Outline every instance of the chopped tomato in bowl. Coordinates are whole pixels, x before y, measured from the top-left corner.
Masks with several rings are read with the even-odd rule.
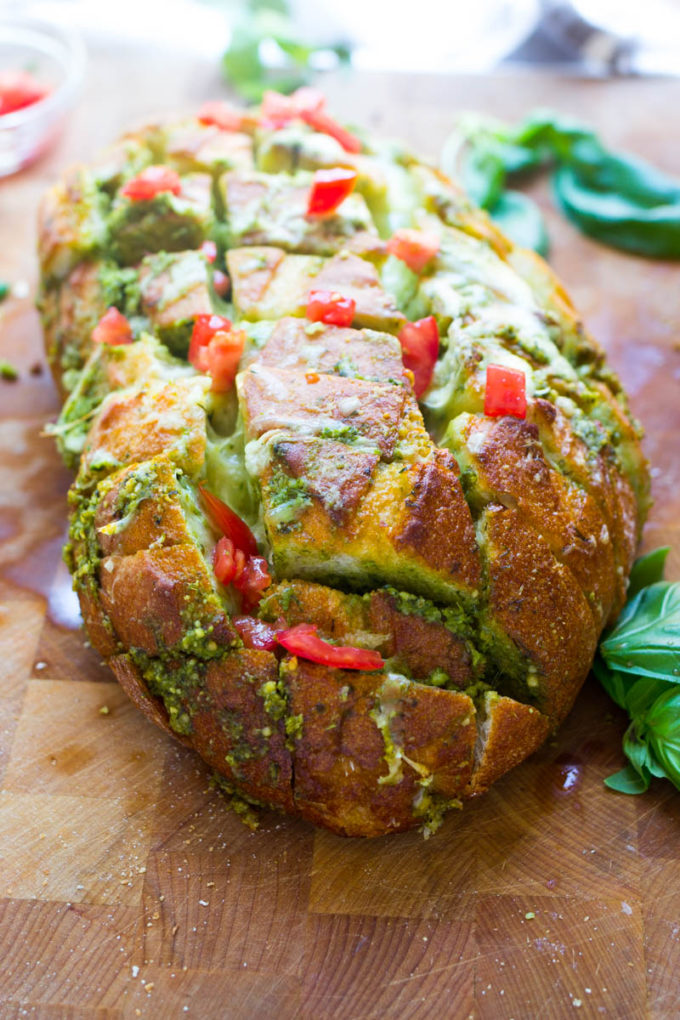
[[[0,116],[15,112],[37,103],[48,95],[50,90],[28,71],[20,70],[2,70],[0,74]]]
[[[0,177],[14,173],[33,162],[56,140],[81,86],[85,62],[85,52],[82,42],[75,33],[54,23],[45,23],[9,11],[0,21],[0,38],[2,45],[2,69],[0,73]]]

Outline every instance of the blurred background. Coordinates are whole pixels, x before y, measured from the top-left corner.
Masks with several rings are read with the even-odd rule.
[[[267,68],[282,69],[303,64],[322,69],[348,59],[357,69],[428,72],[486,72],[505,64],[555,67],[580,75],[680,74],[680,0],[647,0],[642,4],[626,4],[616,0],[477,0],[466,3],[453,0],[419,0],[416,8],[399,8],[392,0],[203,0],[43,0],[3,0],[1,13],[44,18],[79,30],[91,45],[133,42],[168,49],[177,48],[217,60],[231,47],[241,55],[244,74],[248,61],[261,61]]]

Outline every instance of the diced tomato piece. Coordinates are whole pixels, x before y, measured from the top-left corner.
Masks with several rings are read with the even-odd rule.
[[[197,118],[203,125],[213,125],[223,130],[230,131],[241,131],[244,125],[244,113],[221,100],[205,101],[198,111]]]
[[[270,586],[272,578],[269,573],[267,561],[259,555],[251,555],[246,561],[242,572],[234,581],[235,587],[241,592],[243,599],[243,609],[247,611],[252,610],[260,602],[264,590]]]
[[[30,73],[22,70],[5,70],[0,73],[0,115],[11,113],[34,104],[42,99],[48,94],[49,90],[38,82]]]
[[[161,165],[153,165],[145,168],[135,177],[126,182],[120,193],[132,201],[150,201],[159,194],[169,192],[175,195],[179,195],[181,190],[181,181],[177,172],[168,167]]]
[[[297,118],[304,117],[308,113],[321,111],[326,102],[325,97],[319,90],[307,87],[301,87],[291,95],[287,95],[268,89],[264,94],[260,110],[262,123],[264,127],[280,128]]]
[[[267,561],[258,554],[256,539],[245,522],[221,500],[199,483],[199,492],[213,526],[223,534],[215,546],[213,558],[213,566],[216,578],[225,586],[231,584],[241,593],[244,613],[252,610],[260,601],[264,590],[271,584]]]
[[[496,364],[488,364],[486,371],[486,381],[484,407],[484,414],[491,417],[513,416],[522,419],[526,417],[527,402],[526,397],[526,377],[523,371]]]
[[[203,241],[199,250],[210,264],[214,263],[217,257],[217,244],[212,240],[208,239]]]
[[[326,101],[324,94],[315,88],[302,87],[289,96],[273,91],[265,92],[261,107],[261,121],[265,127],[281,128],[295,119],[301,119],[316,131],[322,132],[336,139],[346,152],[359,153],[362,149],[362,144],[359,138],[353,134],[326,113],[324,109]]]
[[[206,488],[203,484],[199,484],[199,491],[206,510],[215,528],[232,541],[235,547],[241,549],[248,556],[257,556],[258,549],[256,539],[247,524],[225,503]]]
[[[300,112],[301,118],[316,131],[326,134],[338,141],[342,148],[349,153],[356,154],[362,151],[362,143],[358,137],[345,128],[321,109],[305,109]]]
[[[206,371],[203,367],[196,364],[201,349],[207,347],[216,334],[232,331],[232,322],[224,316],[207,314],[199,314],[194,321],[188,355],[188,361],[201,371]]]
[[[222,316],[202,314],[195,318],[189,347],[188,360],[198,371],[210,374],[212,381],[212,389],[216,392],[226,392],[233,384],[245,344],[245,334],[240,330],[233,329],[230,320]]]
[[[321,111],[325,107],[326,99],[324,93],[317,89],[307,86],[302,86],[293,92],[291,98],[295,104],[295,108],[301,113],[315,111]]]
[[[403,326],[398,337],[402,350],[402,360],[405,368],[413,373],[415,394],[418,399],[425,393],[431,383],[439,349],[439,333],[436,320],[433,315],[423,319],[408,323]]]
[[[116,346],[132,343],[134,338],[131,326],[127,318],[116,307],[109,307],[92,331],[91,338],[94,343]]]
[[[340,293],[324,290],[313,290],[308,293],[306,315],[309,320],[313,322],[317,321],[342,327],[349,327],[353,320],[356,307],[355,299],[343,297]]]
[[[215,293],[220,297],[226,297],[230,290],[230,280],[227,274],[219,270],[215,270],[213,273],[212,282]]]
[[[260,110],[261,119],[264,125],[276,128],[283,127],[299,115],[298,108],[293,97],[268,89],[264,94]]]
[[[384,668],[384,661],[378,652],[349,646],[339,646],[333,645],[318,636],[316,625],[302,623],[278,633],[277,638],[279,642],[286,650],[299,657],[324,665],[336,668],[373,671]]]
[[[309,194],[307,216],[323,217],[333,214],[354,189],[357,178],[356,171],[340,167],[317,170],[314,175],[314,180]]]
[[[232,388],[238,370],[238,366],[245,346],[245,333],[241,330],[232,330],[226,333],[217,333],[206,348],[207,370],[212,380],[212,391],[217,392],[226,392]]]
[[[264,621],[259,620],[251,616],[244,615],[233,617],[232,622],[240,636],[246,648],[269,651],[273,651],[277,646],[276,629]]]
[[[440,237],[434,232],[405,228],[396,231],[386,244],[388,253],[405,262],[414,273],[420,274],[426,266],[435,256],[439,250],[440,244]]]
[[[240,549],[236,548],[232,540],[223,535],[216,544],[213,556],[213,567],[215,575],[220,582],[226,586],[237,581],[242,575],[246,562],[246,554]]]

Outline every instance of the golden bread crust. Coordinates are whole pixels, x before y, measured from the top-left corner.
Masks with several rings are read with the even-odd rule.
[[[447,809],[479,794],[536,750],[567,714],[590,667],[601,631],[620,612],[649,497],[649,476],[636,424],[599,345],[587,334],[559,280],[540,258],[513,245],[443,174],[409,155],[365,144],[357,155],[303,124],[279,130],[253,110],[233,132],[188,117],[154,124],[128,135],[90,166],[72,168],[46,195],[40,212],[41,305],[50,364],[67,400],[55,433],[68,464],[76,466],[68,557],[89,639],[109,663],[122,687],[149,720],[200,754],[232,795],[297,815],[345,836],[375,836],[420,826],[429,835]],[[527,417],[484,413],[490,364],[524,373]],[[356,168],[355,190],[325,217],[308,214],[314,170]],[[247,522],[272,579],[258,605],[243,580],[256,561],[234,520],[208,508],[206,489]],[[440,247],[416,273],[406,268],[386,241],[403,225],[434,235]],[[179,174],[171,189],[135,200],[123,186],[153,163]],[[129,320],[123,346],[92,342],[92,332],[110,308]],[[281,632],[304,624],[316,627],[322,651],[285,652]],[[327,663],[358,653],[379,653],[382,669],[336,668]],[[310,322],[310,291],[326,291],[335,310],[329,321]],[[418,377],[434,325],[438,344],[430,381]],[[231,362],[245,344],[233,389],[223,383]]]

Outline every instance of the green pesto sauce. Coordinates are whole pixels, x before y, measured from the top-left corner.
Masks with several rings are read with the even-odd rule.
[[[285,723],[285,731],[287,738],[286,745],[291,749],[290,745],[301,739],[303,734],[303,728],[304,718],[302,714],[292,715],[287,717]]]
[[[319,433],[320,438],[325,439],[331,439],[350,444],[354,443],[359,437],[359,432],[353,425],[341,425],[337,427],[325,427]]]
[[[102,302],[106,307],[115,306],[128,317],[138,314],[141,300],[138,272],[136,268],[123,268],[108,260],[102,262],[98,274],[98,280],[101,288]]]
[[[400,259],[390,255],[385,261],[381,273],[381,282],[383,287],[393,299],[398,310],[402,312],[409,320],[414,321],[429,314],[430,309],[428,300],[420,288],[420,277],[415,273]]]
[[[472,633],[474,618],[474,606],[462,608],[452,606],[438,607],[428,598],[399,590],[387,585],[383,590],[394,600],[398,611],[406,615],[415,615],[423,618],[426,622],[442,624],[453,633],[458,636],[468,636]]]
[[[383,759],[387,766],[387,773],[378,779],[378,784],[389,786],[403,782],[403,765],[404,757],[403,748],[395,739],[392,727],[392,723],[401,716],[402,702],[412,685],[407,678],[398,674],[388,674],[377,692],[374,705],[369,714],[382,736],[384,747]]]
[[[127,266],[134,265],[150,252],[174,252],[196,249],[207,236],[213,219],[207,212],[202,212],[191,206],[185,201],[165,191],[148,202],[132,202],[124,200],[115,206],[109,218],[108,224],[112,239],[112,251],[117,261]]]
[[[68,500],[72,508],[69,530],[69,541],[64,550],[64,559],[72,575],[74,591],[84,590],[91,596],[98,597],[98,586],[97,573],[102,556],[94,523],[99,504],[111,488],[112,483],[108,478],[99,483],[95,491],[88,494],[73,486],[69,492]]]
[[[421,832],[426,839],[435,833],[441,826],[446,812],[455,808],[461,809],[463,805],[459,798],[447,799],[433,792],[430,788],[430,784],[432,777],[428,777],[430,781],[426,780],[420,783],[419,788],[413,801],[413,816],[422,821]]]
[[[312,502],[305,478],[292,478],[277,467],[268,483],[268,499],[267,514],[268,522],[278,533],[287,533],[299,525],[299,519]]]
[[[80,456],[83,450],[92,421],[107,391],[101,369],[101,348],[93,352],[84,369],[77,375],[77,380],[61,410],[58,420],[54,425],[47,425],[46,431],[55,437],[57,447],[67,467],[73,471],[77,471]]]
[[[198,709],[199,692],[203,681],[203,665],[193,658],[183,658],[180,665],[175,658],[172,663],[164,658],[151,658],[138,653],[132,656],[140,667],[146,685],[150,693],[162,700],[172,729],[179,734],[187,736],[193,732],[192,717]]]
[[[147,294],[152,284],[159,276],[167,275],[161,298],[155,306],[160,311],[178,302],[191,291],[202,285],[208,286],[208,274],[205,256],[199,251],[192,251],[177,253],[171,253],[163,251],[146,257],[141,265],[150,270],[150,275],[142,285],[142,295]]]
[[[227,805],[251,831],[255,831],[259,826],[259,819],[256,808],[268,806],[262,802],[236,791],[235,787],[222,775],[216,772],[211,777],[211,786],[225,795]]]
[[[117,534],[127,529],[132,522],[143,502],[159,495],[157,473],[153,464],[142,464],[126,476],[124,482],[118,489],[116,501],[113,510],[113,520],[102,529],[107,534]]]
[[[285,716],[288,704],[287,693],[285,686],[281,680],[277,681],[272,680],[264,682],[257,693],[263,698],[265,712],[275,721],[279,721]]]
[[[449,674],[444,670],[438,667],[433,670],[423,682],[430,686],[445,688],[450,682]]]
[[[68,231],[71,243],[60,245],[55,258],[49,267],[48,276],[63,277],[85,256],[93,256],[107,246],[108,235],[106,217],[109,206],[108,196],[98,190],[96,182],[91,172],[81,168],[78,173],[78,181],[69,188],[69,195],[72,199],[68,205],[70,222]]]
[[[293,667],[292,662],[283,661],[279,667],[279,677],[277,681],[266,681],[259,689],[258,694],[263,698],[265,711],[274,722],[283,722],[284,729],[286,736],[286,748],[293,753],[295,749],[295,743],[302,738],[304,719],[302,714],[289,714],[289,696],[286,675]]]
[[[435,606],[432,602],[424,597],[405,592],[386,586],[383,590],[395,601],[397,610],[404,615],[413,615],[418,616],[431,623],[442,623],[442,611]]]

